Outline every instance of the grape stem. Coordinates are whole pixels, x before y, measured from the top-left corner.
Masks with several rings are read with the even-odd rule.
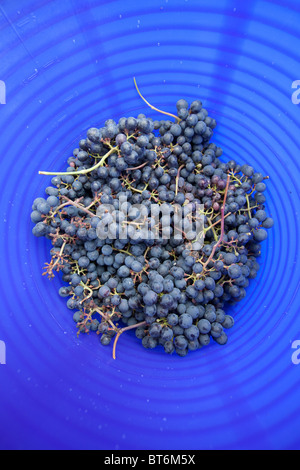
[[[97,164],[90,168],[81,170],[77,170],[68,172],[57,172],[39,171],[39,174],[44,175],[53,175],[57,176],[66,175],[78,175],[85,174],[89,173],[103,165],[106,159],[114,152],[118,150],[118,146],[114,147],[112,147],[101,159]]]
[[[249,198],[247,194],[244,196],[246,197],[247,205],[247,210],[249,217],[250,220],[252,218],[251,214],[251,210]]]
[[[145,162],[142,164],[136,167],[127,168],[126,171],[135,170],[139,169],[143,167],[149,163],[147,160],[146,162]]]
[[[227,178],[227,180],[224,197],[223,203],[221,209],[221,231],[219,239],[216,244],[215,244],[209,257],[203,266],[203,271],[209,263],[213,258],[214,255],[217,248],[221,243],[224,237],[224,221],[225,217],[224,215],[225,207],[230,179],[230,175],[228,173]]]
[[[95,217],[95,214],[90,211],[83,206],[79,204],[65,196],[60,196],[68,202],[63,205],[67,205],[69,204],[74,206],[86,213],[91,217]]]
[[[143,100],[151,109],[163,114],[170,116],[176,119],[178,123],[179,122],[182,120],[177,116],[175,115],[161,110],[157,108],[152,105],[144,98],[140,92],[138,87],[136,81],[135,77],[133,77],[134,83],[137,91],[139,95]]]
[[[116,359],[116,348],[117,342],[119,338],[122,333],[131,329],[133,329],[142,326],[146,325],[146,322],[145,321],[120,329],[117,334],[114,341],[113,348],[113,359]]]
[[[181,165],[178,169],[177,173],[176,180],[175,195],[177,195],[178,191],[179,179],[181,169],[185,166],[183,165]]]
[[[58,257],[52,267],[52,271],[59,262],[60,261],[63,254],[64,249],[67,243],[67,241],[65,240],[62,245],[59,253]]]
[[[210,229],[215,226],[220,222],[218,221],[216,222],[215,222],[212,224],[206,229],[205,230],[205,231]],[[231,216],[231,212],[227,213],[224,217],[224,221],[230,214]],[[211,219],[208,219],[210,223],[211,223]]]

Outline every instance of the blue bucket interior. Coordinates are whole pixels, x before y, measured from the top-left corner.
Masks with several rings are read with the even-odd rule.
[[[293,102],[293,82],[300,78],[300,5],[298,0],[275,1],[197,0],[64,0],[2,0],[0,6],[1,59],[0,63],[1,95],[0,115],[1,135],[0,209],[1,213],[1,306],[0,339],[5,345],[5,364],[0,364],[0,448],[5,449],[253,449],[300,449],[299,365],[292,360],[295,342],[300,339],[299,298],[297,294],[299,279],[299,166],[300,106]],[[106,119],[145,114],[156,119],[161,117],[141,100],[134,87],[134,75],[144,96],[156,107],[172,113],[178,99],[199,99],[217,121],[213,141],[224,149],[223,159],[247,163],[269,176],[266,209],[276,222],[263,246],[260,271],[247,290],[246,298],[230,310],[235,319],[226,347],[214,344],[183,357],[166,355],[161,349],[145,350],[133,332],[122,335],[118,343],[117,360],[112,360],[112,348],[101,346],[96,334],[78,336],[72,313],[57,292],[62,283],[58,275],[52,282],[42,276],[42,268],[49,259],[50,243],[45,239],[36,239],[31,232],[30,212],[33,199],[44,194],[44,189],[50,182],[50,177],[38,175],[38,170],[64,170],[68,158],[89,127],[103,125]]]

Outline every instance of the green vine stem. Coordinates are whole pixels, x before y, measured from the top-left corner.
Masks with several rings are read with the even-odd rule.
[[[57,176],[66,175],[76,175],[85,174],[89,173],[103,165],[105,161],[110,155],[118,150],[118,146],[114,147],[112,147],[101,159],[97,164],[90,168],[82,170],[78,170],[67,172],[57,172],[39,171],[39,174],[44,175],[53,175]]]
[[[161,110],[157,108],[152,105],[144,98],[140,92],[138,87],[136,81],[135,77],[133,78],[136,89],[139,95],[143,100],[151,109],[163,114],[167,115],[176,119],[178,123],[179,122],[182,120],[177,116],[175,115]]]

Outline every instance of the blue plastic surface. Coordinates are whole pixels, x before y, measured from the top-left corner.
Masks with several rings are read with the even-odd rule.
[[[294,104],[292,83],[300,77],[300,1],[172,0],[117,1],[91,0],[0,0],[0,65],[1,95],[0,115],[1,137],[0,205],[1,261],[1,303],[0,336],[3,362],[0,366],[0,449],[254,449],[300,449],[300,404],[299,400],[300,366],[292,362],[293,342],[300,339],[299,294],[299,173],[300,105]],[[117,360],[112,360],[111,347],[100,346],[97,335],[76,335],[76,326],[64,300],[57,295],[61,282],[59,275],[51,282],[42,275],[42,267],[49,258],[50,243],[46,240],[33,238],[30,214],[33,198],[43,195],[51,177],[37,175],[39,170],[63,170],[73,149],[91,126],[102,126],[106,119],[146,113],[154,118],[159,117],[139,97],[134,87],[133,76],[137,78],[141,91],[153,105],[173,113],[177,99],[200,99],[218,123],[213,140],[224,149],[224,158],[248,163],[269,176],[267,207],[276,224],[263,248],[260,273],[247,290],[247,297],[231,310],[236,322],[226,346],[213,345],[182,358],[167,355],[160,350],[145,351],[133,334],[122,335],[118,343]]]

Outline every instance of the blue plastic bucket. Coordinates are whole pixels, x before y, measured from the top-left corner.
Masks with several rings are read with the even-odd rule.
[[[300,404],[299,399],[300,356],[297,352],[300,336],[299,298],[297,291],[299,280],[299,175],[300,84],[299,37],[300,1],[166,0],[125,1],[74,0],[58,1],[2,0],[0,6],[1,59],[0,64],[1,183],[0,188],[1,231],[0,410],[0,448],[5,449],[229,449],[299,449]],[[118,358],[113,361],[111,347],[103,347],[95,334],[77,336],[71,312],[58,294],[62,281],[58,275],[51,283],[42,274],[42,267],[49,259],[50,241],[33,237],[30,215],[33,198],[43,195],[51,177],[37,175],[39,170],[64,170],[68,158],[89,127],[103,125],[106,119],[145,113],[154,118],[160,117],[140,99],[134,87],[133,75],[147,100],[159,108],[174,113],[177,99],[200,99],[218,123],[213,141],[224,149],[224,160],[234,158],[240,163],[248,163],[269,177],[267,208],[276,223],[263,247],[259,275],[248,288],[246,298],[231,310],[235,323],[226,346],[216,344],[182,357],[167,355],[160,350],[146,351],[133,333],[123,334],[118,343]]]

